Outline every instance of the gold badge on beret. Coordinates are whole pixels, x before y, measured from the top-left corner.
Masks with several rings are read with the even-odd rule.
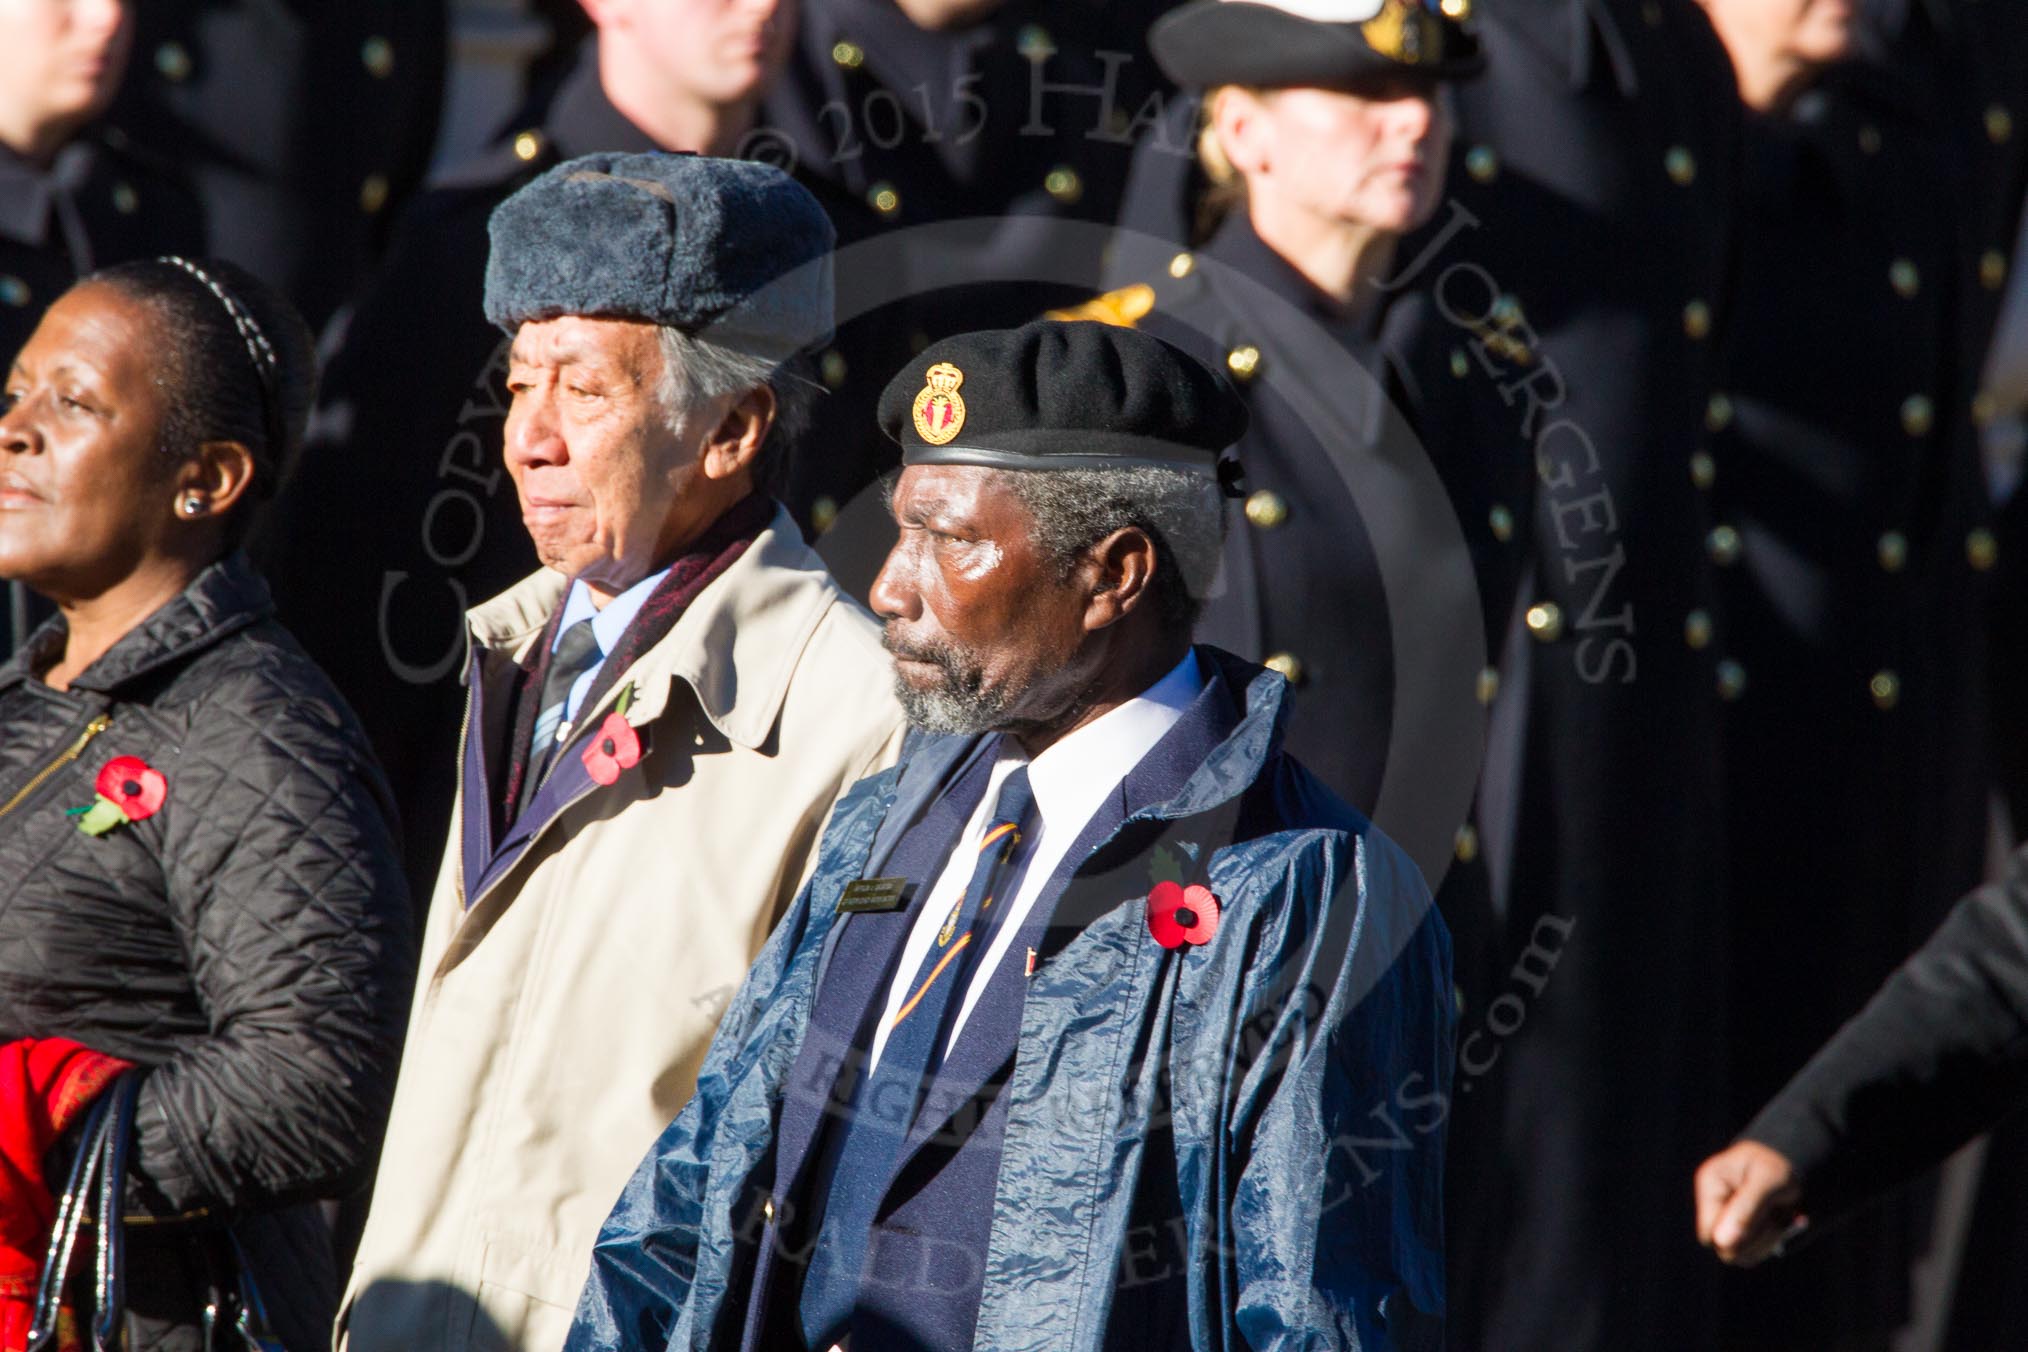
[[[1387,0],[1380,12],[1361,26],[1362,35],[1374,51],[1392,60],[1410,65],[1440,59],[1443,39],[1439,21],[1415,0]]]
[[[926,385],[916,397],[912,406],[913,423],[920,437],[930,445],[941,446],[953,440],[962,429],[966,416],[966,406],[958,390],[964,379],[963,371],[948,362],[940,362],[931,366],[925,374]]]

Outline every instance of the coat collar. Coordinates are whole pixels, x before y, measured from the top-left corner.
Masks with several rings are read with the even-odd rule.
[[[1009,952],[1045,944],[1044,933],[1060,929],[1059,940],[1068,940],[1091,916],[1057,914],[1066,887],[1089,858],[1131,821],[1186,819],[1219,808],[1250,788],[1266,768],[1280,744],[1287,684],[1279,675],[1210,646],[1194,648],[1207,681],[1180,719],[1127,775],[1084,825]],[[927,813],[995,735],[990,733],[930,736],[915,744],[902,765],[881,776],[891,787],[865,858],[849,861],[848,875],[886,871],[901,837]],[[976,1011],[937,1080],[937,1106],[925,1106],[895,1162],[898,1170],[945,1124],[955,1109],[972,1100],[1015,1050],[1020,1019],[1007,1020],[1005,1008],[987,1000]],[[776,1121],[776,1195],[789,1197],[800,1190],[821,1115],[808,1099],[792,1095]],[[822,990],[849,926],[832,923],[815,943],[818,952],[809,989]],[[858,980],[887,971],[908,930],[904,922],[885,936],[894,946],[858,968]],[[870,984],[866,998],[878,1002],[887,987],[884,978]]]
[[[1212,674],[1175,726],[1136,764],[1086,823],[1050,878],[1039,904],[1028,915],[1008,952],[1058,952],[1096,916],[1089,908],[1068,897],[1066,892],[1129,822],[1194,818],[1249,788],[1266,763],[1252,758],[1262,747],[1249,744],[1236,767],[1252,765],[1242,781],[1197,785],[1196,795],[1187,799],[1199,771],[1216,751],[1230,743],[1243,722],[1233,686],[1213,658],[1216,649],[1199,649]],[[984,978],[992,984],[936,1076],[933,1095],[912,1125],[897,1159],[897,1173],[968,1104],[976,1103],[989,1082],[1011,1064],[1019,1046],[1022,1000],[1009,989],[1025,979],[1005,960]],[[1126,899],[1109,888],[1104,897],[1109,908]],[[1273,673],[1261,671],[1275,687],[1283,684]],[[1271,751],[1275,736],[1271,729],[1264,745]],[[1199,841],[1198,848],[1216,848],[1216,842]],[[1263,691],[1266,697],[1279,701],[1279,691]]]
[[[693,689],[706,718],[729,742],[755,750],[768,740],[801,653],[836,594],[828,570],[803,541],[790,515],[778,505],[770,522],[751,546],[695,599],[663,640],[647,651],[595,709],[579,713],[580,724],[598,714],[626,683],[636,691],[627,719],[638,726],[659,717],[667,705],[674,681],[680,678]],[[528,662],[551,613],[563,602],[570,579],[547,568],[468,613],[472,641],[480,649],[518,663]]]
[[[594,33],[581,43],[571,72],[557,92],[543,123],[560,159],[569,159],[597,151],[646,152],[664,149],[613,105],[604,90],[599,77],[598,36]]]
[[[69,683],[72,690],[115,696],[126,685],[188,659],[226,637],[270,616],[274,606],[267,586],[242,553],[236,552],[202,570],[180,594],[154,612]],[[47,621],[0,670],[0,689],[28,678],[47,667],[66,628],[60,616]]]
[[[0,237],[30,247],[43,245],[48,238],[53,190],[48,173],[0,145]]]
[[[1572,91],[1591,88],[1595,80],[1609,80],[1623,98],[1636,98],[1640,92],[1639,73],[1626,30],[1649,22],[1632,16],[1636,0],[1506,0],[1495,12],[1494,22],[1507,25],[1518,38],[1550,60],[1550,69],[1561,75]],[[1673,8],[1681,0],[1668,0]]]
[[[1176,793],[1133,814],[1138,818],[1174,820],[1211,811],[1253,787],[1279,753],[1289,712],[1287,681],[1277,673],[1210,645],[1198,645],[1196,649],[1210,679],[1187,720],[1172,733],[1173,744],[1157,748],[1158,752],[1172,754],[1186,747],[1194,753],[1197,745],[1186,741],[1191,729],[1214,725],[1205,721],[1220,700],[1231,699],[1237,707],[1237,720],[1222,728],[1223,736],[1204,747],[1201,760]]]
[[[98,155],[96,141],[89,135],[73,141],[58,151],[48,167],[36,165],[4,146],[0,146],[0,238],[37,248],[47,244],[54,234],[52,217],[57,193],[76,193],[92,175]]]
[[[1194,647],[1207,680],[1183,719],[1121,784],[1120,810],[1140,819],[1172,820],[1208,812],[1246,791],[1261,775],[1280,748],[1288,712],[1286,681],[1278,674],[1213,646],[1200,644]],[[977,747],[976,735],[928,736],[910,750],[901,767],[895,797],[873,847],[872,858],[878,862]],[[1156,785],[1162,785],[1167,795],[1149,803]],[[1181,787],[1166,792],[1180,777]]]
[[[1234,208],[1200,252],[1205,256],[1224,263],[1292,304],[1347,346],[1359,346],[1377,339],[1387,306],[1384,301],[1369,307],[1356,317],[1347,315],[1346,309],[1258,236],[1244,208]]]

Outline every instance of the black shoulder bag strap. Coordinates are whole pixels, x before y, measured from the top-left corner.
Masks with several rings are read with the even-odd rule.
[[[52,1229],[25,1346],[27,1352],[56,1352],[63,1291],[81,1226],[95,1199],[98,1234],[93,1337],[96,1352],[116,1352],[122,1345],[124,1310],[124,1237],[122,1231],[123,1198],[141,1071],[127,1071],[118,1076],[95,1100],[88,1113]]]

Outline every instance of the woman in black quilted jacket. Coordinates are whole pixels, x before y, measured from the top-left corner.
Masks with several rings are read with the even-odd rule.
[[[230,1233],[238,1238],[275,1328],[292,1352],[325,1348],[339,1283],[317,1202],[358,1188],[369,1174],[388,1107],[413,975],[413,931],[385,789],[353,714],[271,614],[267,590],[236,545],[301,435],[315,386],[311,337],[283,298],[230,264],[166,259],[111,268],[81,282],[54,305],[12,366],[0,410],[0,578],[23,581],[60,610],[0,672],[0,1042],[61,1037],[144,1067],[127,1209],[129,1346],[202,1349],[202,1312],[217,1282],[232,1280]],[[66,1152],[62,1142],[45,1160],[45,1182],[60,1191]]]

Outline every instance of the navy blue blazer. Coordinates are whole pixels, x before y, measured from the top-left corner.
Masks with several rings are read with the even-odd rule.
[[[1056,912],[1078,870],[1136,811],[1174,796],[1239,721],[1240,712],[1224,682],[1210,679],[1181,718],[1103,801],[1055,870],[993,973],[958,1038],[936,1077],[887,1188],[852,1334],[861,1346],[951,1348],[972,1346],[1006,1114],[999,1090],[1012,1065],[1021,1023],[1027,951],[1060,948],[1077,918]],[[822,1212],[808,1196],[830,1104],[850,1101],[848,1074],[856,1072],[915,916],[978,798],[952,791],[992,737],[938,737],[915,754],[868,863],[869,877],[904,866],[915,887],[909,905],[892,913],[851,915],[833,929],[820,964],[812,1022],[793,1069],[777,1133],[773,1198],[779,1241],[762,1245],[749,1304],[744,1347],[770,1348],[799,1346],[795,1317],[802,1275]],[[1151,1298],[1151,1311],[1177,1305]]]

